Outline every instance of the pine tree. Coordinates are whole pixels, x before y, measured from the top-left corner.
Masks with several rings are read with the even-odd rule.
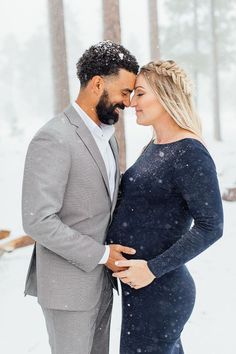
[[[149,28],[150,48],[151,60],[155,60],[160,59],[160,52],[159,37],[158,18],[157,12],[158,10],[157,0],[149,0],[148,2],[149,22]]]
[[[231,44],[235,42],[236,18],[235,4],[234,0],[230,0],[226,2],[222,0],[206,1],[200,0],[196,1],[180,0],[176,2],[169,0],[165,0],[165,6],[169,19],[168,24],[164,26],[161,30],[162,35],[161,40],[162,53],[169,58],[176,60],[180,65],[184,65],[194,78],[196,95],[198,95],[198,79],[199,75],[203,75],[211,80],[212,84],[214,131],[214,136],[216,140],[221,140],[220,117],[220,88],[219,77],[220,73],[226,72],[233,66],[236,59],[236,48]]]
[[[64,24],[64,15],[63,0],[48,0],[48,5],[50,37],[51,50],[52,64],[53,84],[54,90],[54,113],[57,114],[65,109],[65,107],[70,103],[69,87],[68,76],[67,63],[66,44]]]
[[[120,17],[119,4],[119,0],[103,0],[103,22],[104,26],[103,35],[104,40],[111,40],[117,43],[121,43],[121,36]],[[126,150],[125,135],[124,118],[123,114],[120,114],[119,122],[115,124],[116,132],[116,137],[118,142],[119,148],[119,158],[120,168],[123,173],[126,169]]]

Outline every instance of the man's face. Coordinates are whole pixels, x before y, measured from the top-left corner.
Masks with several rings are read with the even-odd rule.
[[[96,107],[96,112],[100,121],[105,124],[111,125],[117,122],[119,118],[120,108],[122,110],[130,105],[130,96],[134,88],[135,81],[136,75],[125,70],[121,69],[118,75],[110,76],[104,78],[105,85],[104,90],[102,94]]]

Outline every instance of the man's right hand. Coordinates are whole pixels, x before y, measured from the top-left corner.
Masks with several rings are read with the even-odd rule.
[[[110,249],[110,252],[108,260],[106,264],[105,263],[106,267],[107,267],[114,272],[117,272],[128,269],[124,267],[125,268],[117,267],[115,264],[115,262],[119,260],[123,260],[127,259],[121,254],[123,253],[131,255],[134,255],[136,252],[136,250],[132,248],[124,246],[117,244],[111,244],[109,245]]]

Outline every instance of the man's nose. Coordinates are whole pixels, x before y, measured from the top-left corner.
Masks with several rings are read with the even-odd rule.
[[[123,102],[123,103],[125,107],[129,107],[131,102],[130,99],[130,97],[128,97],[124,99]]]

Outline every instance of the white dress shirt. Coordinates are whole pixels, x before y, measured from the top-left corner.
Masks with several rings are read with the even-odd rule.
[[[71,103],[87,127],[90,131],[98,147],[105,164],[106,169],[109,183],[110,196],[112,201],[114,193],[115,184],[116,166],[115,159],[109,143],[110,138],[111,138],[115,131],[114,125],[107,125],[102,123],[98,126],[76,102]],[[100,264],[105,264],[109,257],[110,249],[107,244],[104,254],[99,263]]]

